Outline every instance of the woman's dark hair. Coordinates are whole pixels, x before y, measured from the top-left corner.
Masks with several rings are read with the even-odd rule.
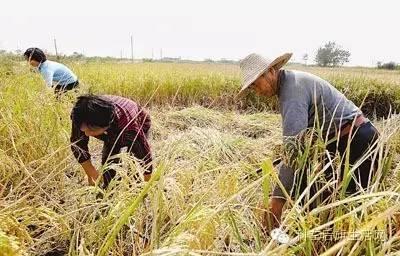
[[[28,48],[23,54],[26,60],[34,60],[40,63],[42,63],[47,60],[47,58],[45,54],[41,49],[34,47],[32,48]]]
[[[85,95],[79,96],[72,110],[71,117],[74,124],[80,127],[83,123],[90,127],[99,127],[104,128],[110,125],[114,118],[114,107],[112,103],[104,99],[99,96],[87,94],[89,95]]]

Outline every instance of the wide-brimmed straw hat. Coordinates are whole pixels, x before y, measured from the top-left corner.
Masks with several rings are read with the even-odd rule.
[[[258,54],[252,53],[244,58],[244,59],[240,61],[240,67],[242,74],[242,87],[240,91],[241,92],[248,88],[251,84],[271,67],[275,67],[277,70],[284,66],[288,62],[292,55],[292,53],[286,53],[278,57],[274,61],[269,60]]]

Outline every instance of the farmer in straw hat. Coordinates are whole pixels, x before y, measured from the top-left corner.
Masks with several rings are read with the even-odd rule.
[[[279,179],[281,184],[275,187],[269,203],[269,212],[264,215],[264,228],[270,229],[278,227],[281,218],[282,210],[287,199],[287,195],[295,197],[295,189],[301,193],[307,189],[311,195],[317,191],[307,188],[307,173],[296,171],[302,168],[296,168],[295,160],[305,142],[304,137],[310,129],[321,131],[324,137],[330,141],[326,145],[326,149],[332,157],[339,155],[342,161],[341,168],[343,173],[344,161],[347,150],[351,167],[360,159],[364,160],[355,169],[346,190],[349,193],[354,193],[359,188],[366,188],[371,180],[374,168],[376,156],[368,150],[376,145],[378,134],[377,130],[354,103],[348,99],[328,82],[314,75],[304,72],[281,69],[289,60],[293,54],[287,53],[271,61],[257,54],[250,54],[241,61],[240,67],[243,77],[242,92],[249,89],[254,91],[259,95],[270,97],[277,96],[282,120],[284,151],[284,158],[279,167]],[[331,166],[324,171],[326,177],[334,178],[334,170]],[[349,141],[349,151],[346,149]],[[323,200],[328,198],[323,196]]]

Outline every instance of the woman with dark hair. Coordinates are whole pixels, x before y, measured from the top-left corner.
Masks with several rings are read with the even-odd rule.
[[[88,147],[89,137],[91,136],[104,141],[102,156],[102,164],[117,163],[121,160],[112,156],[121,152],[122,148],[127,147],[129,152],[135,157],[141,160],[141,165],[146,169],[144,173],[144,180],[149,181],[152,171],[152,159],[150,147],[147,139],[151,123],[149,114],[143,108],[133,101],[129,99],[117,96],[106,95],[102,96],[88,95],[79,96],[72,110],[71,117],[72,121],[71,148],[74,155],[83,168],[87,175],[89,184],[93,186],[99,175],[98,172],[91,162],[91,157],[88,151]],[[103,174],[104,186],[105,189],[116,174],[115,170],[108,168]]]
[[[28,48],[24,53],[25,58],[32,67],[37,68],[40,73],[44,79],[47,86],[55,88],[55,93],[57,94],[62,93],[75,88],[80,84],[77,77],[69,68],[64,65],[60,63],[48,60],[45,54],[41,49],[37,48]]]

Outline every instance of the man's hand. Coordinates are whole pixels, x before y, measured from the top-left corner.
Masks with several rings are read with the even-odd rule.
[[[96,179],[95,181],[92,177],[88,176],[87,175],[88,183],[90,186],[94,186],[95,184]]]
[[[277,228],[280,226],[281,217],[283,208],[286,201],[285,199],[279,198],[271,198],[269,204],[269,208],[264,214],[263,223],[262,221],[263,227],[263,228],[268,234],[272,229]]]
[[[88,178],[88,182],[91,186],[95,185],[95,183],[99,176],[99,174],[98,172],[93,165],[90,160],[88,160],[82,163],[81,164]]]
[[[150,173],[145,173],[143,174],[144,178],[144,181],[148,182],[150,179],[152,174]]]

